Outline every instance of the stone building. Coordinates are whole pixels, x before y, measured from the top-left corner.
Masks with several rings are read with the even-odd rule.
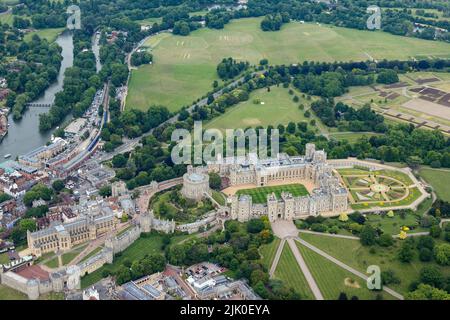
[[[98,215],[96,216],[86,216],[69,223],[59,224],[54,224],[47,228],[34,232],[27,232],[27,238],[28,246],[31,251],[31,253],[38,257],[48,252],[62,251],[66,251],[79,244],[86,242],[90,240],[94,240],[101,235],[106,233],[116,228],[117,221],[113,215]]]
[[[209,174],[205,173],[203,168],[194,168],[189,165],[187,173],[183,177],[183,186],[181,190],[181,193],[184,197],[198,201],[202,199],[207,195],[211,195],[211,191],[209,185]]]
[[[271,222],[278,219],[291,220],[309,216],[314,216],[324,213],[338,214],[348,210],[348,194],[346,189],[333,174],[333,168],[327,162],[326,153],[322,150],[316,150],[314,144],[307,144],[305,156],[290,157],[284,154],[280,154],[277,158],[260,160],[251,160],[230,164],[230,161],[225,161],[221,164],[209,164],[209,170],[219,172],[224,178],[228,179],[229,186],[250,185],[261,187],[273,182],[286,182],[294,180],[312,183],[315,187],[310,195],[295,197],[287,192],[282,192],[280,199],[274,194],[267,195],[267,202],[263,204],[254,204],[251,197],[246,195],[234,195],[229,198],[231,205],[231,218],[244,221],[267,214]]]

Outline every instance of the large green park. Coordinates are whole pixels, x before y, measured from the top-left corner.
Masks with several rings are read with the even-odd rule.
[[[294,22],[287,24],[278,33],[263,32],[260,28],[260,18],[249,18],[232,21],[221,30],[202,28],[185,37],[161,33],[149,39],[145,45],[149,47],[154,57],[154,64],[143,66],[132,72],[126,107],[146,110],[150,105],[161,104],[166,106],[172,111],[176,111],[185,105],[189,105],[194,101],[212,89],[212,82],[217,79],[216,67],[223,57],[230,57],[256,64],[263,58],[268,59],[270,64],[297,63],[307,60],[312,61],[341,61],[377,59],[410,59],[414,57],[450,57],[450,45],[446,43],[392,35],[388,33],[365,31],[323,25]]]

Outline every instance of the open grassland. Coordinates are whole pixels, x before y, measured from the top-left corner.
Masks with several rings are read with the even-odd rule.
[[[300,99],[298,103],[293,102],[293,95],[289,95],[288,89],[280,87],[272,86],[269,92],[266,88],[257,90],[251,93],[249,100],[240,103],[230,108],[222,115],[212,120],[204,127],[217,129],[221,130],[242,128],[262,126],[263,127],[270,125],[286,124],[290,122],[296,123],[309,120],[304,117],[304,112],[298,108],[299,104],[306,104],[306,99]]]
[[[439,198],[446,201],[450,201],[450,192],[449,188],[450,176],[450,170],[425,168],[420,169],[420,174],[426,182],[427,182],[431,185]]]
[[[429,265],[436,265],[435,263],[429,262],[430,263],[421,262],[416,255],[411,263],[403,263],[398,260],[397,255],[401,242],[398,239],[393,246],[388,248],[375,247],[375,252],[371,253],[370,247],[362,246],[359,240],[354,240],[334,238],[325,236],[308,234],[301,234],[301,238],[337,259],[363,273],[366,271],[368,266],[373,265],[378,265],[382,271],[390,270],[394,271],[395,275],[401,280],[400,284],[394,284],[388,285],[393,289],[403,294],[407,292],[410,283],[419,279],[419,274],[422,267]],[[445,276],[450,276],[450,268],[442,267],[438,266]]]
[[[259,250],[260,254],[262,257],[262,263],[269,271],[271,266],[277,250],[281,240],[280,239],[275,237],[273,241],[271,243],[262,245]]]
[[[273,186],[254,188],[250,189],[242,189],[237,192],[238,195],[248,195],[252,197],[252,203],[266,203],[268,194],[274,193],[280,200],[282,191],[291,193],[294,197],[307,195],[309,194],[307,190],[304,185],[300,184],[291,184],[287,185]]]
[[[275,272],[275,277],[283,281],[286,286],[291,287],[297,292],[301,295],[302,299],[307,300],[314,299],[313,295],[305,278],[288,244],[286,244],[283,249],[282,253]]]
[[[366,281],[356,276],[316,253],[310,249],[296,242],[297,246],[309,268],[321,292],[326,300],[337,300],[341,292],[345,292],[349,298],[356,296],[361,300],[375,300],[377,295],[379,294],[385,299],[395,299],[392,296],[384,292],[371,291],[367,288]]]
[[[299,63],[306,60],[323,61],[340,61],[376,59],[408,59],[414,56],[427,56],[450,57],[450,44],[405,37],[394,36],[388,33],[364,31],[314,24],[303,24],[295,22],[287,24],[278,32],[263,32],[260,28],[261,18],[246,18],[232,21],[221,30],[215,30],[204,28],[194,31],[187,37],[164,34],[157,35],[145,45],[151,46],[155,64],[141,67],[132,73],[127,103],[127,108],[147,109],[152,104],[164,104],[172,111],[179,110],[183,105],[188,105],[211,89],[212,82],[217,79],[216,66],[225,57],[246,60],[254,64],[266,57],[271,64]]]

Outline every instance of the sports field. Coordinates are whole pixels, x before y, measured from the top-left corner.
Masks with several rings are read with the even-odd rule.
[[[153,48],[154,64],[143,66],[133,72],[127,102],[127,108],[147,109],[152,104],[164,104],[172,111],[178,110],[184,105],[188,105],[211,89],[212,82],[216,79],[216,67],[222,58],[229,57],[248,61],[255,64],[263,58],[267,58],[271,64],[296,63],[306,60],[323,61],[340,61],[376,59],[408,59],[413,56],[426,57],[430,56],[443,57],[450,57],[450,44],[442,42],[395,36],[387,33],[364,31],[322,25],[294,22],[287,24],[278,32],[263,32],[260,28],[260,18],[246,18],[232,21],[221,30],[214,30],[206,28],[196,30],[186,37],[164,34],[156,35],[145,44]]]
[[[266,127],[269,125],[288,124],[290,121],[295,123],[310,120],[304,117],[304,112],[298,108],[299,104],[307,105],[307,100],[302,98],[297,103],[293,102],[293,95],[289,95],[287,88],[272,86],[269,92],[266,88],[257,90],[251,93],[249,100],[242,102],[237,105],[230,108],[222,115],[208,122],[205,128],[212,128],[221,130],[254,127],[261,126]]]
[[[291,193],[294,197],[297,196],[303,196],[309,194],[307,190],[304,185],[300,184],[290,184],[288,185],[272,186],[255,188],[238,190],[236,194],[240,195],[244,194],[252,197],[252,203],[267,203],[267,195],[273,193],[279,198],[280,198],[283,191]]]
[[[420,175],[432,186],[439,198],[446,201],[450,201],[450,192],[448,188],[448,183],[450,180],[450,170],[425,168],[420,169]]]

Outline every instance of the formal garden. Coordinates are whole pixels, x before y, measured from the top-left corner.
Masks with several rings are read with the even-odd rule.
[[[408,175],[399,171],[389,170],[382,170],[372,171],[362,168],[354,168],[350,169],[339,169],[338,172],[341,176],[344,183],[350,193],[350,197],[351,207],[356,210],[361,210],[376,207],[383,207],[406,206],[411,204],[421,196],[422,194]]]

